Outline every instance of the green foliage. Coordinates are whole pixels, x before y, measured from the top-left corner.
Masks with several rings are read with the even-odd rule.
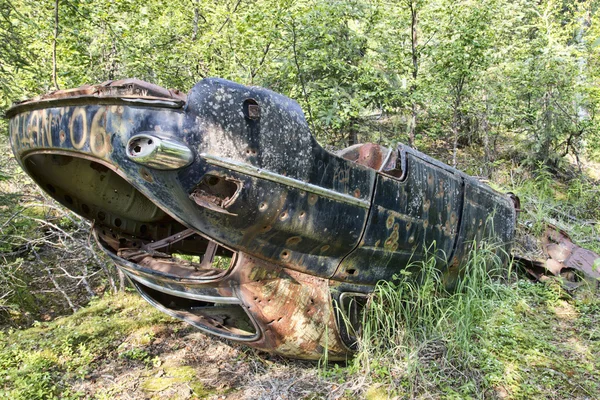
[[[488,172],[500,155],[512,153],[511,143],[526,151],[523,160],[533,166],[539,161],[555,168],[564,155],[598,156],[598,125],[600,48],[597,7],[589,0],[573,3],[494,0],[456,2],[443,0],[390,2],[351,0],[256,1],[249,4],[239,1],[176,0],[168,2],[62,0],[58,1],[57,80],[61,88],[130,77],[135,77],[186,91],[203,77],[218,76],[249,84],[263,85],[290,96],[302,104],[316,136],[326,144],[341,147],[359,141],[377,141],[387,144],[405,141],[412,111],[416,112],[416,131],[420,146],[433,139],[451,144],[456,133],[459,147],[483,142]],[[51,89],[54,1],[1,0],[0,89],[4,103]]]
[[[580,292],[576,298],[567,293],[558,282],[551,281],[546,284],[533,284],[526,280],[515,280],[515,275],[503,268],[492,246],[478,246],[474,251],[456,290],[451,292],[445,291],[442,276],[431,259],[418,264],[421,275],[403,274],[394,282],[380,282],[364,314],[364,329],[359,344],[359,352],[345,373],[362,376],[368,387],[365,394],[386,392],[402,398],[414,398],[427,394],[442,398],[478,398],[490,395],[520,399],[551,397],[589,396],[600,390],[600,379],[597,356],[597,328],[588,329],[600,318],[600,299],[592,292]]]
[[[101,300],[93,302],[90,306],[69,317],[61,318],[49,323],[38,323],[31,329],[5,332],[0,331],[0,398],[13,399],[72,398],[80,398],[82,393],[72,393],[66,383],[72,379],[82,379],[91,370],[98,359],[119,352],[118,346],[127,335],[148,326],[165,321],[165,317],[160,312],[153,309],[137,296],[126,294],[115,296],[106,296]],[[134,347],[121,353],[122,357],[137,361],[148,361],[149,355],[144,349]]]

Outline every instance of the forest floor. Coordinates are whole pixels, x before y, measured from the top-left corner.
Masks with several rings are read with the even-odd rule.
[[[0,398],[23,399],[44,398],[155,399],[286,399],[317,398],[355,399],[414,398],[433,399],[437,398],[596,399],[600,389],[600,297],[585,290],[572,297],[555,284],[536,284],[522,280],[509,285],[514,294],[491,315],[479,335],[475,363],[481,370],[466,371],[445,360],[434,341],[424,346],[416,354],[423,376],[413,376],[409,373],[389,374],[375,372],[368,376],[352,367],[352,362],[325,366],[319,363],[292,361],[252,350],[244,346],[206,336],[187,324],[171,319],[151,307],[135,294],[125,293],[96,300],[73,315],[62,317],[22,330],[13,330],[0,334]],[[400,358],[398,364],[379,366],[391,370],[402,367]]]

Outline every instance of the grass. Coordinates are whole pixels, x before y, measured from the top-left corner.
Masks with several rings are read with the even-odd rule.
[[[354,384],[353,396],[369,398],[501,398],[520,399],[543,398],[599,398],[600,388],[600,294],[594,287],[584,287],[572,293],[566,291],[558,279],[551,279],[545,283],[533,283],[525,276],[514,271],[502,272],[493,247],[483,246],[475,248],[458,289],[450,293],[444,289],[443,279],[432,260],[422,262],[418,269],[425,272],[419,276],[401,275],[395,282],[380,282],[364,316],[364,331],[359,343],[360,351],[348,367],[336,370],[338,377]],[[535,171],[514,170],[497,174],[498,190],[505,192],[511,190],[521,197],[523,207],[518,226],[520,237],[538,237],[549,222],[570,233],[575,242],[600,253],[598,185],[584,176],[560,180],[543,167]]]
[[[69,386],[73,379],[83,378],[92,370],[99,359],[114,357],[119,353],[118,345],[132,332],[164,322],[168,319],[161,313],[146,306],[138,296],[127,294],[116,296],[106,296],[101,300],[94,301],[87,307],[68,317],[62,317],[48,323],[37,323],[29,329],[0,332],[0,398],[13,399],[59,398],[79,398],[80,394],[70,390]],[[124,351],[125,356],[135,356],[135,349],[128,352]]]
[[[492,248],[483,247],[474,253],[456,291],[448,292],[443,287],[442,276],[431,261],[424,261],[421,266],[426,273],[420,277],[402,276],[395,282],[381,282],[364,315],[364,331],[360,341],[360,351],[343,373],[346,379],[356,381],[362,397],[377,398],[382,392],[396,398],[503,398],[520,399],[543,398],[595,398],[600,390],[600,298],[596,292],[581,290],[574,297],[564,290],[557,280],[545,284],[535,284],[511,274],[487,274],[489,270],[500,272],[500,266]]]

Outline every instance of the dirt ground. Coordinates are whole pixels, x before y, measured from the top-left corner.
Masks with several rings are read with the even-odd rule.
[[[209,337],[184,323],[174,322],[131,334],[119,347],[116,354],[108,354],[101,359],[95,360],[97,366],[83,379],[73,382],[72,391],[83,393],[87,398],[110,399],[191,399],[196,398],[219,399],[289,399],[318,397],[335,398],[343,397],[346,386],[324,380],[318,372],[317,363],[292,361],[256,351],[227,341]]]

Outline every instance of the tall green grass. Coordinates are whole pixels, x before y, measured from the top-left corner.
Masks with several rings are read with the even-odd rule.
[[[444,276],[433,256],[413,264],[404,271],[420,271],[400,273],[393,281],[380,282],[364,310],[362,332],[359,339],[359,349],[352,363],[352,369],[371,379],[385,382],[386,386],[398,389],[404,394],[421,392],[429,384],[439,385],[444,383],[435,381],[437,376],[450,367],[465,385],[472,381],[470,371],[478,369],[477,342],[481,326],[493,310],[498,299],[511,294],[501,282],[509,275],[510,267],[503,264],[500,247],[484,243],[473,244],[468,262],[462,266],[461,274],[451,291],[446,288]]]

